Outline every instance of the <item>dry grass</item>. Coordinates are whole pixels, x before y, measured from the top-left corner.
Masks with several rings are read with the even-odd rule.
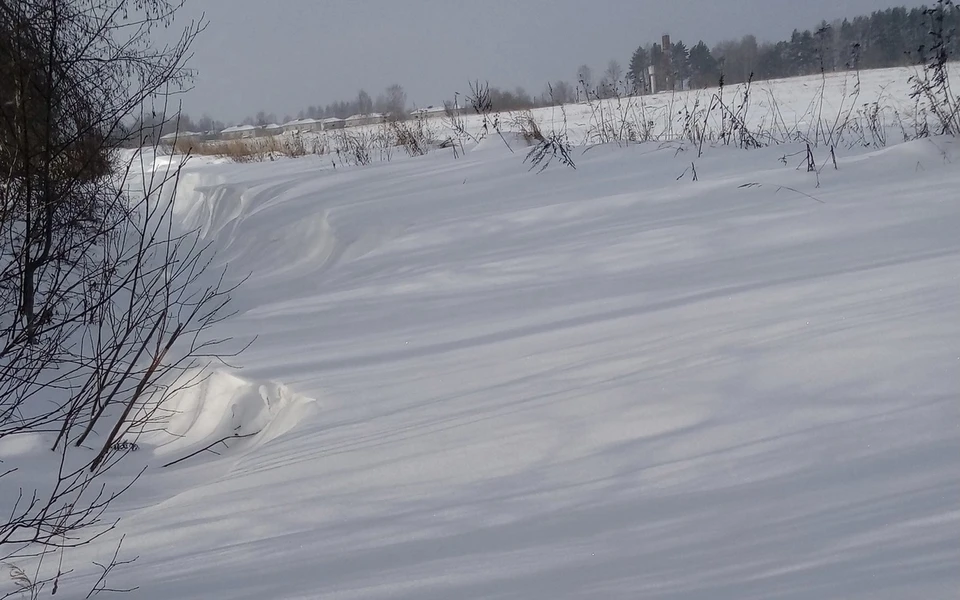
[[[545,134],[530,110],[526,110],[513,115],[512,125],[524,140],[531,148],[523,161],[530,163],[531,169],[538,169],[541,173],[555,160],[562,164],[571,168],[576,169],[572,154],[572,148],[567,135],[565,122],[562,131],[552,130]]]
[[[292,137],[273,136],[269,137],[205,142],[194,142],[186,140],[178,141],[174,149],[179,153],[206,156],[212,156],[229,159],[239,163],[262,162],[275,159],[279,157],[296,158],[304,156],[310,153],[321,154],[325,153],[325,147],[319,143],[315,143],[312,152],[308,152],[303,140],[298,134]]]
[[[357,131],[339,130],[335,137],[336,155],[343,164],[358,166],[369,165],[373,159],[373,152],[376,146],[378,136],[366,131]]]
[[[515,115],[513,119],[513,125],[528,145],[532,145],[540,143],[544,141],[545,137],[539,125],[536,121],[531,111],[525,110]]]
[[[428,154],[431,144],[434,142],[433,137],[422,119],[417,119],[413,121],[394,121],[390,123],[391,132],[398,146],[402,146],[411,157],[416,156],[422,156]]]

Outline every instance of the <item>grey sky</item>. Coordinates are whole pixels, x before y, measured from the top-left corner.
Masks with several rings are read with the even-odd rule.
[[[182,16],[195,16],[204,11],[211,25],[196,44],[193,66],[200,71],[194,90],[185,97],[185,111],[196,117],[202,113],[233,122],[262,109],[282,117],[307,107],[353,97],[361,87],[375,97],[388,83],[399,82],[406,88],[410,103],[424,106],[452,97],[454,91],[465,91],[467,80],[489,79],[491,84],[511,88],[519,86],[538,94],[548,80],[574,80],[577,67],[585,63],[600,71],[614,57],[625,67],[636,46],[655,41],[665,32],[690,44],[702,39],[710,44],[753,32],[761,41],[787,38],[793,29],[813,28],[822,19],[850,17],[897,5],[920,6],[923,0],[191,0]]]

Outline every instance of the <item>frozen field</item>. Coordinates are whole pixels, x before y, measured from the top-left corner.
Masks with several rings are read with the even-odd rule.
[[[703,153],[672,144],[607,145],[575,149],[576,171],[556,164],[538,175],[522,162],[524,149],[491,136],[456,160],[449,151],[334,171],[321,156],[248,165],[192,160],[180,180],[178,217],[186,227],[200,227],[234,280],[250,277],[234,296],[238,315],[222,325],[224,334],[258,341],[238,359],[242,370],[217,370],[204,386],[181,396],[169,434],[148,435],[124,467],[129,474],[151,465],[143,479],[111,509],[122,520],[115,535],[71,555],[78,564],[107,558],[122,532],[125,554],[141,558],[111,575],[111,585],[141,587],[129,597],[148,600],[465,599],[847,600],[950,599],[960,590],[960,143],[940,136],[881,148],[844,148],[818,177],[799,168],[801,145],[746,151],[718,146]],[[167,468],[158,468],[234,431],[257,434]],[[800,82],[784,83],[783,104],[809,105]],[[80,568],[68,581],[89,581],[91,568]]]
[[[935,131],[935,120],[911,95],[911,77],[919,74],[916,67],[838,73],[731,85],[725,87],[613,99],[534,109],[528,112],[545,134],[560,133],[574,146],[627,141],[687,141],[699,135],[715,142],[725,130],[729,133],[731,120],[740,121],[748,135],[763,144],[804,141],[844,148],[898,143],[914,137],[918,127],[927,124]],[[319,133],[305,133],[300,137],[309,153],[318,148],[327,151],[326,163],[349,164],[352,157],[335,153],[338,148],[350,147],[349,140],[362,140],[369,150],[373,162],[385,161],[403,153],[402,148],[390,152],[381,147],[381,139],[394,137],[387,125],[373,125]],[[484,118],[474,113],[469,100],[469,89],[457,99],[464,112],[458,123],[462,132],[445,116],[428,118],[422,123],[422,134],[436,142],[458,138],[469,144],[484,135]],[[486,130],[491,132],[494,120],[504,132],[518,131],[517,119],[526,120],[523,111],[489,115]],[[960,62],[949,67],[953,81],[960,80]],[[290,133],[277,138],[287,144],[293,139]],[[418,131],[421,125],[410,120],[407,125]]]

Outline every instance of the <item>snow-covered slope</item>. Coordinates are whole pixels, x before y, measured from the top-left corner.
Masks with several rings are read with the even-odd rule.
[[[690,180],[691,153],[671,146],[596,147],[576,155],[577,170],[553,167],[538,176],[494,138],[458,161],[445,152],[363,168],[329,170],[313,159],[249,165],[191,163],[182,179],[179,218],[202,229],[234,277],[251,276],[236,295],[237,317],[222,326],[231,336],[260,338],[242,357],[240,373],[222,373],[183,402],[180,426],[193,446],[232,430],[237,408],[271,433],[149,473],[115,508],[127,553],[141,558],[111,575],[112,586],[140,585],[134,597],[148,600],[574,598],[757,600],[953,598],[960,587],[960,301],[960,147],[954,139],[937,138],[839,156],[839,167],[814,176],[780,160],[800,148],[712,149],[695,162],[699,181]],[[157,466],[187,449],[148,441],[132,459]],[[113,550],[107,539],[73,556],[101,560]]]

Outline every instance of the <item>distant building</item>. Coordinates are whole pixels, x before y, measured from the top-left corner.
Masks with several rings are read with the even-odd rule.
[[[334,117],[330,117],[332,118],[327,118],[320,121],[321,126],[323,130],[330,130],[343,129],[346,125],[345,119],[341,119]]]
[[[320,131],[324,130],[324,122],[321,120],[313,118],[308,118],[299,120],[299,131],[303,132]]]
[[[671,42],[671,38],[669,34],[663,34],[661,42],[662,52],[661,57],[662,59],[661,72],[664,76],[666,86],[665,90],[676,90],[675,75],[672,60],[673,47]]]
[[[272,136],[281,134],[285,130],[282,126],[274,123],[266,125],[261,128],[264,135]]]
[[[280,126],[283,132],[297,132],[320,131],[323,129],[323,123],[321,120],[309,118],[291,121]]]
[[[178,143],[187,142],[193,142],[202,141],[203,137],[203,134],[194,132],[174,132],[163,135],[159,139],[160,145],[172,146]]]
[[[432,105],[425,108],[416,109],[410,112],[410,117],[416,119],[427,119],[437,117],[442,117],[446,115],[447,111],[446,107],[442,105]],[[463,109],[451,108],[456,115]]]
[[[350,127],[377,124],[383,122],[384,118],[382,114],[378,113],[371,113],[369,114],[358,114],[348,117],[345,121],[345,126]]]
[[[241,125],[237,126],[229,127],[221,131],[221,136],[224,140],[247,139],[257,137],[259,135],[257,127],[252,125]]]

